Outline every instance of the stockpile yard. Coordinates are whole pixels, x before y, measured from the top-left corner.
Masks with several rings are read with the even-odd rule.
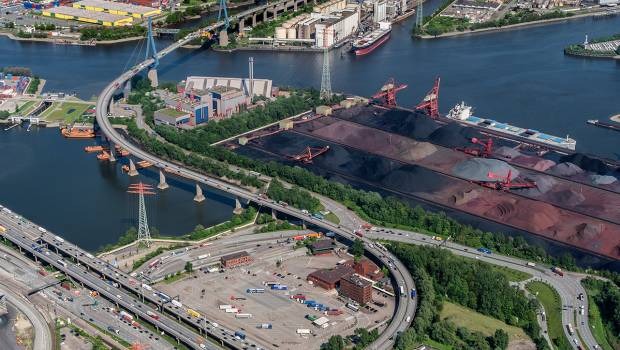
[[[399,110],[387,110],[372,106],[346,108],[337,109],[332,116],[297,124],[294,129],[263,138],[257,138],[238,151],[254,157],[265,157],[285,162],[295,162],[289,157],[303,151],[306,146],[319,147],[330,146],[329,151],[313,160],[312,164],[295,163],[307,167],[319,174],[349,179],[354,183],[374,186],[406,197],[411,196],[437,205],[486,219],[599,255],[620,259],[620,184],[617,179],[618,171],[599,160],[576,154],[561,157],[549,154],[544,157],[509,140],[493,139],[493,147],[488,154],[472,154],[464,150],[482,149],[481,144],[472,144],[472,138],[489,139],[476,130],[453,123],[445,125],[423,115]]]

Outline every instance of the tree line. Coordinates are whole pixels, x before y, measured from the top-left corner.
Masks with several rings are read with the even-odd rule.
[[[100,41],[115,40],[133,37],[145,37],[147,29],[145,27],[138,25],[131,25],[133,26],[113,27],[105,27],[97,26],[87,27],[80,29],[80,40],[85,41],[93,40]]]
[[[270,184],[267,191],[267,195],[274,201],[282,201],[296,208],[307,210],[312,213],[318,211],[320,208],[320,201],[305,190],[301,189],[298,187],[294,187],[287,189],[283,186],[281,182],[276,179],[273,179]]]

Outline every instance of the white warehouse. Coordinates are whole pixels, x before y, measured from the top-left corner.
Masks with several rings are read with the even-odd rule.
[[[355,6],[353,7],[348,7],[345,9],[327,16],[322,17],[318,22],[315,22],[315,46],[321,48],[330,47],[355,33],[358,30],[360,22],[360,6]]]

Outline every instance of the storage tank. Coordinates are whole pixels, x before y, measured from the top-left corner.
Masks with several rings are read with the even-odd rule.
[[[287,31],[285,28],[281,27],[276,27],[275,32],[275,38],[278,39],[286,39]]]
[[[287,30],[287,38],[290,39],[296,39],[296,29],[294,28],[290,28],[288,29]]]

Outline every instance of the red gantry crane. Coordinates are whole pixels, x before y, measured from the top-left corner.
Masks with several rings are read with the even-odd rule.
[[[440,81],[440,77],[437,77],[433,87],[420,103],[416,106],[416,110],[421,110],[427,113],[430,117],[435,118],[439,117],[439,109],[438,105],[439,95]]]
[[[512,175],[511,170],[509,170],[506,177],[490,172],[487,175],[489,179],[500,179],[500,181],[478,182],[481,186],[497,190],[506,191],[517,189],[536,188],[536,182],[531,182],[513,183],[511,179]]]
[[[383,101],[383,105],[388,108],[393,108],[397,106],[396,99],[396,93],[408,87],[408,85],[404,84],[397,84],[392,77],[381,89],[381,90],[371,97],[374,99]]]
[[[461,151],[467,154],[477,157],[488,157],[492,155],[493,139],[489,138],[485,140],[481,140],[475,137],[470,140],[473,144],[482,146],[482,148],[476,148],[470,147],[462,148],[458,148],[455,150]]]
[[[331,148],[327,146],[320,148],[315,148],[307,146],[303,152],[299,154],[295,155],[289,156],[289,158],[297,161],[300,161],[305,164],[311,164],[313,159],[326,152]]]

